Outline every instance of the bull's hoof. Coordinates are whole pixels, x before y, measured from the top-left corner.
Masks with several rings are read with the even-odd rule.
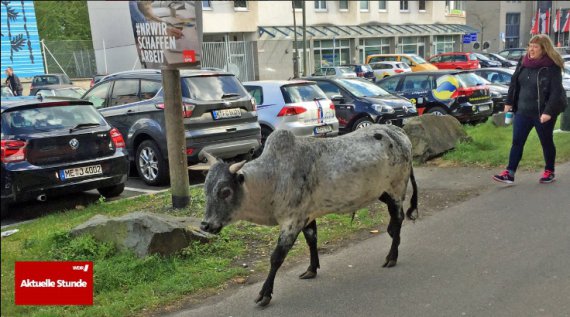
[[[299,276],[300,279],[312,279],[316,277],[318,273],[308,270],[307,271],[300,275]]]
[[[383,267],[387,268],[396,266],[397,262],[397,260],[388,260],[384,263]]]
[[[260,294],[255,300],[255,302],[258,306],[263,307],[267,306],[270,302],[272,298],[271,296],[264,296]]]

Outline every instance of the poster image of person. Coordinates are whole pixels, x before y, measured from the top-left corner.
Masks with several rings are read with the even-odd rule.
[[[166,65],[173,65],[179,67],[198,65],[201,57],[202,34],[201,25],[201,3],[194,1],[129,1],[129,8],[135,43],[141,64],[145,68],[159,68]]]

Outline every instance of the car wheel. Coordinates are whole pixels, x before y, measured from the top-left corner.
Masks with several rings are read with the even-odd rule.
[[[353,131],[369,126],[374,124],[372,120],[371,119],[367,117],[364,117],[359,119],[355,122],[354,122],[352,130]]]
[[[125,188],[125,183],[123,183],[116,185],[112,186],[99,188],[97,189],[100,194],[106,198],[110,198],[119,196],[124,190]]]
[[[164,184],[168,181],[168,163],[163,158],[159,148],[155,142],[151,140],[146,140],[140,144],[137,150],[135,158],[135,162],[139,176],[142,178],[145,183],[152,186],[156,186]]]
[[[428,110],[427,113],[434,115],[439,116],[447,115],[447,113],[443,108],[439,107],[433,107]]]
[[[266,141],[269,136],[273,131],[268,127],[264,126],[261,126],[261,145],[254,153],[252,158],[256,158],[260,156],[262,153],[265,146]]]

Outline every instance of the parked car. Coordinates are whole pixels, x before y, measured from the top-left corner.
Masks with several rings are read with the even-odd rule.
[[[370,65],[366,64],[348,64],[346,65],[342,65],[344,66],[351,67],[358,77],[365,78],[363,79],[373,80],[374,78],[374,74],[372,69]]]
[[[193,70],[182,70],[181,75],[182,104],[186,137],[186,153],[189,164],[196,164],[205,159],[203,150],[221,159],[240,159],[249,158],[260,145],[260,126],[257,118],[255,101],[247,92],[243,86],[233,74],[224,72]],[[158,185],[166,183],[169,179],[168,159],[164,111],[164,103],[160,70],[138,70],[109,75],[89,90],[81,99],[91,101],[107,120],[126,136],[126,149],[130,160],[135,163],[136,168],[143,181],[150,185]]]
[[[501,63],[501,67],[511,68],[512,67],[516,67],[517,64],[518,63],[512,60],[509,60],[502,56],[496,53],[482,53],[482,55],[484,55],[490,59]]]
[[[566,64],[567,61],[568,62],[570,62],[570,54],[561,54],[561,56]]]
[[[505,85],[510,86],[511,78],[514,73],[515,69],[499,68],[483,68],[481,69],[473,70],[474,73],[493,83]]]
[[[258,118],[261,128],[261,141],[264,146],[267,136],[277,129],[286,129],[298,136],[333,136],[338,134],[339,124],[335,114],[334,104],[329,100],[321,89],[317,86],[315,82],[296,80],[294,81],[256,81],[244,83],[244,87],[256,101],[258,112]]]
[[[491,82],[481,77],[480,79],[482,83],[488,86],[490,91],[492,102],[493,100],[493,113],[503,112],[505,103],[507,98],[509,86],[504,84]],[[475,73],[474,71],[471,72]]]
[[[481,67],[479,61],[474,53],[466,52],[451,52],[447,53],[443,53],[432,56],[428,60],[439,69],[476,69]]]
[[[3,84],[1,86],[1,97],[14,97],[14,95],[11,89],[7,86]]]
[[[526,54],[526,48],[510,48],[499,52],[498,54],[503,57],[509,60],[512,60],[518,62],[518,61],[522,56]]]
[[[86,93],[85,89],[78,87],[72,86],[70,87],[66,85],[60,86],[62,85],[53,85],[48,88],[44,88],[38,89],[36,95],[41,95],[44,97],[53,97],[51,96],[62,97],[75,98],[79,99]]]
[[[482,54],[477,53],[473,53],[479,62],[481,68],[496,67],[502,67],[502,63],[498,61],[493,60]]]
[[[331,77],[348,78],[356,78],[357,76],[356,72],[354,72],[354,70],[349,67],[345,66],[336,66],[332,67],[323,67],[316,71],[312,76],[327,76]]]
[[[49,89],[56,86],[62,87],[63,86],[72,86],[73,83],[66,74],[44,74],[42,75],[35,75],[32,80],[30,88],[30,96],[35,96],[39,89]]]
[[[92,78],[90,83],[90,87],[92,87],[96,84],[102,79],[109,74],[95,74]]]
[[[123,192],[128,173],[128,160],[124,149],[125,143],[121,133],[104,119],[89,102],[78,100],[67,100],[27,98],[1,102],[1,190],[2,218],[7,216],[9,204],[36,199],[42,201],[53,195],[68,194],[97,189],[102,196],[109,197],[118,196]]]
[[[440,71],[398,74],[384,79],[377,83],[381,87],[390,92],[410,99],[415,105],[420,115],[427,113],[437,115],[451,115],[464,123],[474,123],[486,121],[493,112],[493,103],[489,89],[482,81],[480,77],[472,73],[458,70]]]
[[[357,78],[324,78],[314,77],[308,79],[316,82],[319,87],[323,90],[327,97],[333,101],[339,123],[339,130],[344,133],[353,131],[370,125],[374,123],[387,124],[393,124],[402,126],[409,117],[417,116],[417,112],[413,104],[405,98],[393,95],[377,86],[369,81]]]
[[[366,64],[388,61],[402,62],[406,64],[411,68],[413,72],[422,71],[437,70],[437,67],[433,65],[428,62],[423,58],[415,54],[373,54],[366,57]]]
[[[386,77],[396,74],[406,72],[412,72],[411,68],[405,63],[401,62],[387,61],[385,62],[379,62],[370,64],[373,70],[374,74],[374,82]]]

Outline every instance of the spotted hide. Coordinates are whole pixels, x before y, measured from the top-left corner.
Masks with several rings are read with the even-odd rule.
[[[412,181],[413,189],[411,205],[406,214],[411,220],[417,207],[417,188],[413,174],[411,144],[403,129],[390,125],[372,125],[349,134],[334,138],[318,138],[296,137],[289,131],[277,130],[269,136],[263,154],[256,160],[229,165],[206,154],[211,166],[205,181],[206,205],[205,217],[201,226],[203,230],[216,234],[226,225],[237,220],[245,220],[264,225],[280,225],[280,233],[277,245],[271,257],[271,270],[256,300],[257,305],[266,306],[271,300],[275,275],[300,232],[303,233],[310,250],[310,266],[300,277],[304,279],[315,277],[319,267],[316,218],[329,213],[350,213],[367,206],[379,199],[387,204],[390,216],[388,232],[392,238],[392,244],[383,267],[391,267],[397,264],[400,231],[404,216],[403,207],[408,181]]]

